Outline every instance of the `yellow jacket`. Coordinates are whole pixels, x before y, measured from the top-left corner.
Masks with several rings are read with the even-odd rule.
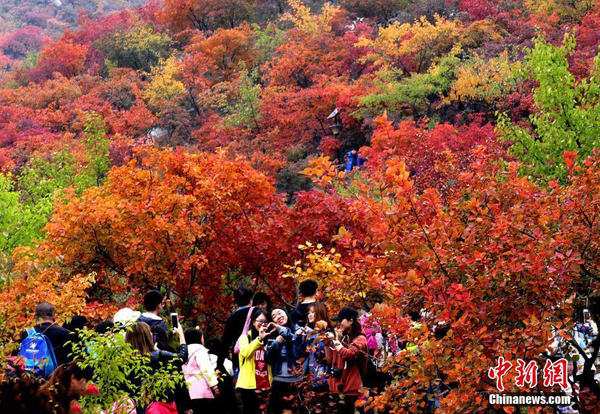
[[[258,337],[250,342],[251,336],[251,332],[248,332],[248,335],[241,336],[239,342],[239,365],[240,369],[237,381],[236,388],[251,389],[256,389],[255,353],[262,345],[266,345]],[[273,378],[270,364],[268,367],[269,383],[272,384]]]

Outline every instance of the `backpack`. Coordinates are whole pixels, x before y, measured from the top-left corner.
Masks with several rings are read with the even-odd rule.
[[[19,355],[22,356],[25,362],[25,369],[43,377],[47,378],[55,371],[58,366],[53,347],[47,336],[42,333],[38,333],[34,328],[28,328],[26,331],[28,335],[21,344]]]

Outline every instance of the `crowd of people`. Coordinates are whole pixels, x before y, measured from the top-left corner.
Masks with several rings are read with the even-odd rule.
[[[115,335],[121,328],[124,332],[124,342],[140,354],[147,357],[149,372],[155,372],[168,363],[173,364],[185,380],[185,386],[175,390],[160,401],[142,405],[136,397],[142,386],[139,379],[133,381],[125,392],[132,397],[119,401],[102,414],[222,413],[229,414],[355,413],[357,400],[365,397],[365,389],[382,389],[389,379],[379,369],[384,358],[384,333],[369,317],[370,308],[383,299],[376,294],[370,295],[361,309],[344,307],[332,318],[325,303],[319,301],[318,284],[313,280],[306,280],[299,284],[301,299],[295,309],[272,305],[269,295],[242,286],[233,292],[237,309],[228,317],[222,338],[205,338],[200,327],[190,327],[184,331],[179,321],[170,321],[171,331],[164,318],[165,298],[159,291],[151,290],[144,295],[144,313],[126,307],[115,314],[112,321],[99,322],[93,329],[100,335]],[[81,340],[78,333],[87,328],[87,318],[80,316],[74,317],[62,327],[56,325],[56,311],[50,303],[40,303],[36,309],[37,325],[21,334],[19,352],[9,359],[7,371],[0,390],[0,414],[6,412],[17,413],[27,405],[22,393],[30,393],[42,405],[53,405],[52,410],[35,412],[75,413],[80,409],[78,399],[87,392],[103,392],[88,385],[93,378],[93,370],[80,368],[73,351],[73,344]],[[42,364],[31,354],[45,357]],[[170,342],[168,331],[174,335]],[[178,342],[175,349],[171,342]]]

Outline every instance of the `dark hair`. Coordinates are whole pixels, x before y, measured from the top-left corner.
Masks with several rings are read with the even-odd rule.
[[[150,328],[153,335],[153,339],[160,350],[171,352],[175,352],[175,350],[170,344],[168,338],[167,331],[162,327],[158,325],[154,325],[150,327]]]
[[[146,311],[151,312],[155,311],[162,302],[165,297],[157,290],[151,290],[145,294],[143,299],[144,301],[144,307]]]
[[[241,286],[237,288],[234,292],[234,300],[239,307],[250,305],[249,304],[252,299],[253,295],[253,291],[246,287]]]
[[[95,331],[99,334],[105,334],[109,332],[113,329],[114,329],[115,324],[111,321],[102,321],[97,324],[94,328]]]
[[[285,313],[287,317],[287,321],[285,325],[284,326],[288,328],[293,332],[295,331],[295,325],[291,318],[290,314],[289,313],[285,308],[278,306],[271,308],[269,312],[271,315],[274,310],[281,310]],[[272,320],[272,315],[271,317],[270,319]]]
[[[308,297],[313,296],[315,295],[318,288],[318,285],[316,281],[312,279],[309,279],[302,281],[299,286],[299,288],[300,292],[303,297]]]
[[[76,315],[71,318],[69,322],[63,324],[63,327],[71,331],[81,330],[82,329],[86,326],[88,322],[86,317],[84,316]]]
[[[43,302],[39,304],[38,304],[35,311],[35,315],[37,319],[46,319],[53,318],[56,312],[56,310],[54,306],[48,302]]]
[[[266,308],[269,309],[271,308],[272,304],[270,297],[266,293],[262,292],[256,292],[253,298],[253,306],[258,306],[262,304],[266,304]]]
[[[329,316],[327,308],[325,304],[321,302],[316,302],[309,305],[307,311],[307,319],[306,326],[311,327],[309,328],[314,328],[317,321],[326,321],[328,329],[333,330],[333,326]],[[311,324],[308,320],[308,313],[312,307],[315,314],[315,322]]]
[[[361,325],[357,319],[352,319],[352,324],[349,335],[348,336],[349,343],[350,343],[357,337],[362,334],[363,334]]]
[[[251,316],[250,327],[250,331],[252,339],[254,339],[258,337],[258,332],[254,325],[255,320],[261,315],[265,316],[268,322],[270,322],[270,314],[265,310],[261,308],[254,308],[254,309]]]
[[[205,345],[209,353],[212,354],[219,356],[224,353],[222,349],[221,348],[222,342],[217,338],[212,338],[205,341]],[[187,341],[187,336],[186,338],[186,343]]]
[[[203,335],[202,331],[195,328],[187,328],[184,334],[185,338],[187,344],[202,344]]]
[[[77,380],[85,379],[88,381],[92,380],[93,375],[93,371],[90,367],[84,368],[79,366],[80,361],[74,361],[67,364],[63,364],[58,367],[43,386],[41,387],[40,391],[47,391],[51,396],[51,402],[62,409],[67,414],[70,410],[70,405],[72,400],[80,397],[71,395],[71,380],[74,376]]]

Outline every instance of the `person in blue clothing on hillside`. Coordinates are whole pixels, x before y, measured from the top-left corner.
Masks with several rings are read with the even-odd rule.
[[[347,153],[346,160],[346,168],[345,166],[346,171],[351,171],[355,168],[356,168],[360,169],[366,160],[361,157],[360,157],[357,150],[352,150]]]
[[[137,322],[142,322],[146,323],[149,327],[158,326],[162,327],[167,332],[167,327],[165,321],[158,315],[163,311],[164,307],[164,296],[157,290],[151,290],[144,295],[144,307],[146,311],[137,319]]]
[[[291,402],[298,394],[297,383],[303,379],[294,372],[297,368],[297,362],[296,349],[298,349],[297,341],[302,340],[296,334],[300,327],[294,323],[286,310],[280,307],[274,307],[271,311],[271,317],[274,324],[276,325],[277,335],[276,339],[270,340],[267,346],[266,353],[266,360],[272,367],[273,381],[271,395],[268,406],[267,413],[281,413],[284,401]]]

